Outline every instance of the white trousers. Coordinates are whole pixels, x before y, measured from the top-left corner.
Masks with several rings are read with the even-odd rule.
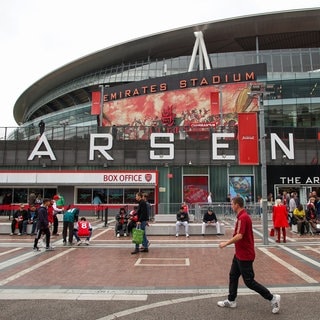
[[[183,225],[185,229],[185,233],[188,234],[189,234],[189,225],[187,221],[177,221],[176,224],[176,231],[177,235],[179,232],[179,228],[182,224]]]
[[[211,224],[204,222],[202,224],[202,234],[205,234],[205,231],[207,226],[210,227],[210,226],[212,227],[216,227],[217,233],[218,234],[222,233],[221,232],[220,228],[220,224],[219,222],[213,223],[209,223]]]

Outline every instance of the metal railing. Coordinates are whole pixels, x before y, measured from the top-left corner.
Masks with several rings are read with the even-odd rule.
[[[210,207],[217,216],[221,218],[230,218],[234,219],[236,214],[232,211],[231,204],[226,202],[225,203],[221,202],[216,202],[211,204],[205,203],[196,203],[188,205],[189,209],[189,214],[194,216],[194,221],[197,222],[202,221],[203,216],[208,209]],[[177,214],[181,206],[181,203],[159,203],[158,206],[158,214]],[[260,203],[249,203],[244,206],[253,219],[261,219],[262,215],[261,206],[260,208]],[[272,205],[268,205],[268,220],[270,220],[272,211]]]
[[[210,139],[211,133],[225,132],[236,132],[236,126],[212,126],[212,123],[208,123],[208,126],[195,127],[174,125],[168,126],[161,124],[154,126],[141,125],[133,126],[118,126],[113,130],[113,126],[98,127],[95,125],[62,125],[52,126],[46,125],[45,130],[46,137],[50,140],[69,140],[81,138],[87,138],[92,133],[109,133],[113,135],[115,140],[145,140],[149,139],[152,132],[163,133],[174,133],[179,140],[184,140],[189,138],[193,139],[206,140]],[[295,139],[312,140],[318,140],[319,127],[266,127],[267,140],[271,133],[276,133],[280,138],[287,139],[289,133],[293,133]],[[29,126],[29,127],[22,126],[20,127],[0,127],[0,140],[15,140],[19,141],[24,140],[35,140],[39,138],[40,133],[38,128]]]

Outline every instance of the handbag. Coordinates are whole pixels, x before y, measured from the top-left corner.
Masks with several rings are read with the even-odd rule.
[[[270,231],[270,235],[272,238],[275,234],[275,231],[273,227]]]
[[[143,240],[144,230],[143,230],[139,228],[134,228],[132,231],[132,242],[136,244],[142,244]]]

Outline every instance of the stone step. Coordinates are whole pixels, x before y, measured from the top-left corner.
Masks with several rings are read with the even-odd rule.
[[[147,235],[170,235],[174,236],[176,233],[175,218],[173,222],[163,223],[162,222],[152,223],[147,228]],[[202,223],[189,223],[189,235],[201,235],[201,229]],[[0,234],[11,234],[11,222],[0,222]],[[217,234],[216,228],[215,226],[211,226],[206,228],[206,234]],[[225,234],[225,225],[220,223],[221,227],[221,234]],[[179,234],[185,235],[184,227],[180,225],[180,230]],[[32,226],[30,223],[27,227],[27,233],[30,234],[31,232]],[[16,235],[18,232],[18,228],[15,231]]]
[[[147,226],[147,235],[165,235],[174,236],[176,233],[176,227],[175,223],[154,223]],[[202,224],[200,223],[190,223],[189,226],[189,235],[201,235],[201,230]],[[209,235],[216,235],[217,231],[215,226],[207,226],[206,229],[206,234]],[[225,226],[224,224],[220,224],[220,228],[221,234],[225,234]],[[181,235],[185,235],[185,231],[183,226],[180,226],[180,229],[179,234]]]
[[[154,221],[157,223],[176,222],[176,214],[156,214],[154,217]],[[189,221],[192,222],[194,221],[194,216],[193,214],[189,214]]]
[[[0,234],[10,234],[11,232],[11,222],[1,222],[0,225]],[[27,227],[27,234],[31,234],[32,228],[32,224],[28,224]],[[17,234],[19,233],[19,229],[15,229],[15,234]]]

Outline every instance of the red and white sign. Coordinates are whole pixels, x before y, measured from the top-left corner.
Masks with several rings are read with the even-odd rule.
[[[135,183],[142,184],[155,184],[156,180],[156,175],[155,173],[137,172],[110,172],[103,174],[103,179],[105,183],[112,184],[137,184]]]
[[[25,171],[21,172],[7,171],[0,171],[0,183],[13,184],[27,183],[30,184],[41,184],[60,185],[64,184],[69,185],[71,184],[76,185],[87,184],[124,185],[157,185],[158,179],[158,171],[101,171],[97,172],[87,171],[74,172],[74,171],[67,172],[53,171],[39,172],[35,171],[29,172]]]
[[[100,115],[101,107],[101,92],[99,91],[94,91],[96,92],[92,92],[92,102],[91,111],[91,115]]]
[[[258,138],[257,114],[254,112],[251,113],[238,113],[238,131],[239,153],[239,165],[259,165]]]

